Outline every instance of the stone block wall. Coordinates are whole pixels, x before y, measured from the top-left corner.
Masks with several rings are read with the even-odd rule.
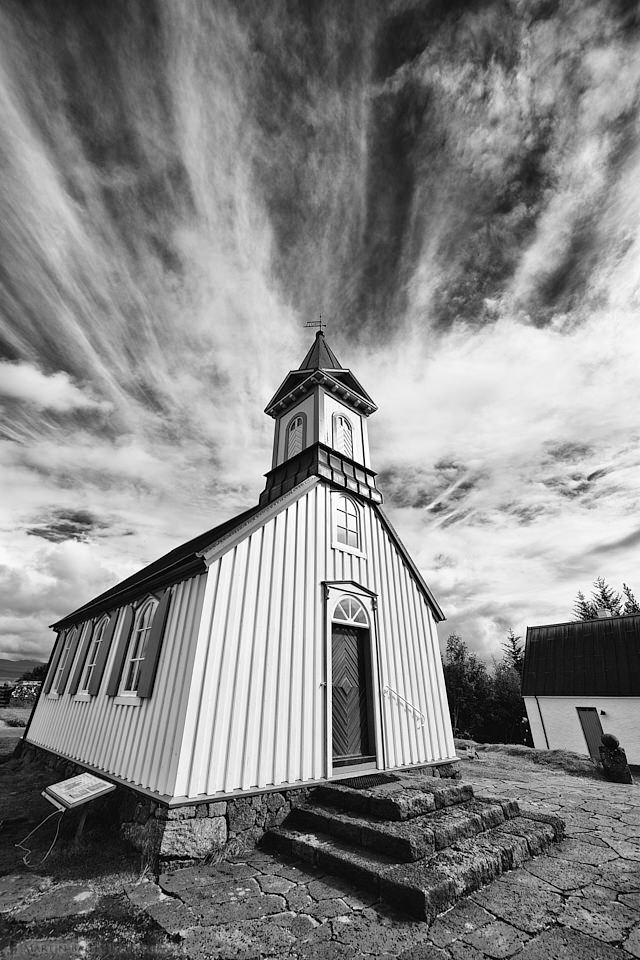
[[[120,825],[121,836],[141,853],[142,863],[156,870],[161,864],[222,858],[227,853],[238,853],[256,846],[266,830],[283,822],[295,805],[305,801],[309,791],[305,788],[264,793],[258,795],[172,807],[141,794],[134,789],[119,785],[114,793],[105,798],[115,819]],[[63,780],[86,771],[84,767],[30,744],[22,743],[20,753],[24,760],[36,760]]]
[[[131,788],[119,785],[115,792],[105,798],[115,822],[119,823],[121,836],[141,853],[142,864],[157,870],[161,865],[183,863],[195,860],[218,860],[229,854],[237,854],[255,847],[267,830],[282,823],[294,807],[307,800],[309,788],[278,790],[223,800],[188,804],[172,807],[144,795]],[[85,772],[84,767],[33,745],[22,742],[19,754],[27,760],[36,760],[63,779]],[[460,777],[457,764],[448,763],[437,766],[413,768],[415,774],[452,778]]]

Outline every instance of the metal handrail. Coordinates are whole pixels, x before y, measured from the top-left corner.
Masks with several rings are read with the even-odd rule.
[[[418,727],[424,726],[426,722],[426,716],[416,707],[398,693],[395,689],[391,688],[388,684],[384,684],[383,689],[383,696],[388,697],[392,695],[396,697],[396,699],[402,702],[402,703],[416,714],[416,723]]]

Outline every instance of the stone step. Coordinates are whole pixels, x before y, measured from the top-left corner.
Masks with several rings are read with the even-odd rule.
[[[473,798],[473,789],[470,785],[450,782],[445,783],[432,777],[417,778],[399,776],[392,782],[366,789],[357,789],[335,782],[320,785],[313,790],[313,799],[323,804],[327,804],[365,815],[372,815],[385,820],[403,821],[414,818],[441,808],[462,803]]]
[[[562,821],[554,817],[524,817],[520,816],[474,837],[457,841],[450,847],[420,860],[398,863],[392,856],[372,849],[362,849],[327,833],[307,832],[287,825],[271,830],[264,838],[264,844],[291,856],[297,856],[336,875],[348,878],[363,888],[376,892],[383,898],[419,918],[431,922],[437,915],[452,906],[461,897],[485,885],[505,871],[518,867],[533,856],[542,852],[555,840],[562,837]]]
[[[330,835],[355,845],[387,854],[397,860],[408,862],[424,858],[458,841],[490,829],[519,814],[518,805],[512,801],[486,800],[479,801],[474,799],[421,816],[402,821],[384,820],[347,811],[312,801],[297,808],[287,822],[289,826]]]

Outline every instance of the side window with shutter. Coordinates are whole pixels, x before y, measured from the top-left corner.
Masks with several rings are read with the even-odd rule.
[[[59,633],[53,649],[50,664],[43,690],[44,694],[50,693],[52,687],[54,678],[56,676],[58,665],[69,631],[66,630]]]
[[[150,597],[137,607],[135,611],[129,606],[125,613],[125,617],[107,691],[109,696],[149,698],[152,694],[162,646],[171,597],[171,591],[168,587],[162,595],[159,601],[154,597]]]

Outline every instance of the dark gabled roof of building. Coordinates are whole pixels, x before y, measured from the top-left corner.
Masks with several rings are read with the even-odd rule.
[[[314,341],[298,369],[289,372],[280,386],[265,408],[266,413],[273,415],[275,408],[291,395],[290,399],[283,405],[283,409],[299,399],[302,394],[313,387],[316,382],[333,381],[334,389],[343,390],[345,397],[362,402],[367,415],[377,409],[371,398],[350,370],[342,367],[326,341],[322,332],[318,330]]]
[[[55,623],[52,627],[58,630],[129,602],[147,591],[153,591],[206,570],[206,565],[199,553],[231,533],[264,509],[261,505],[257,505],[179,546],[141,569]]]
[[[529,627],[527,631],[522,690],[523,696],[640,696],[640,614]]]

